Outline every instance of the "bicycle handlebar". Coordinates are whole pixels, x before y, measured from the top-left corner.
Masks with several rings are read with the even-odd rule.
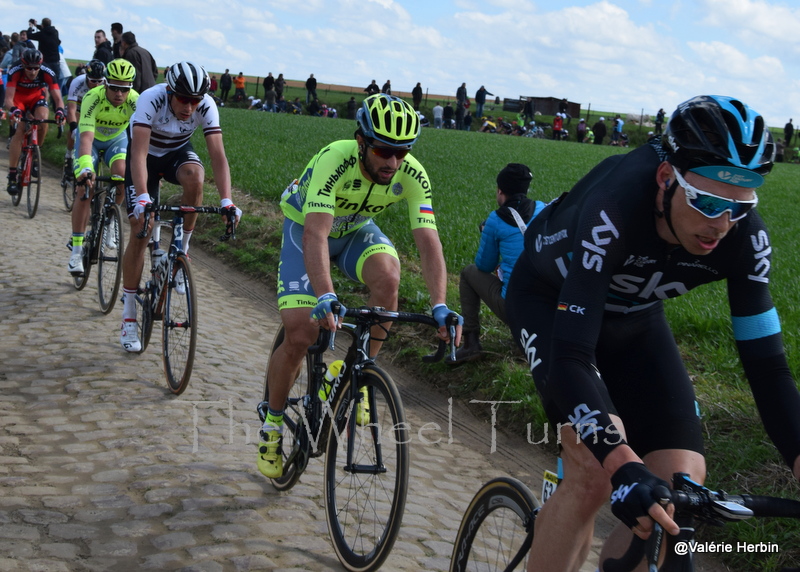
[[[137,235],[138,238],[145,238],[148,233],[148,229],[151,213],[155,211],[181,213],[181,215],[193,213],[218,214],[222,214],[227,218],[226,231],[220,238],[221,241],[226,241],[230,239],[235,239],[236,215],[235,207],[221,207],[201,206],[181,205],[177,206],[163,205],[156,205],[156,203],[150,203],[145,206],[144,217],[144,224],[142,230]]]
[[[674,473],[673,478],[674,490],[670,491],[670,502],[675,505],[676,513],[690,515],[703,522],[719,524],[758,517],[800,518],[800,501],[784,498],[759,495],[730,495],[722,491],[713,491],[692,481],[683,473]],[[607,572],[631,572],[641,561],[647,552],[648,558],[660,549],[656,542],[651,543],[635,536],[624,555],[618,559],[608,559],[602,563],[602,571]],[[655,530],[650,538],[659,538],[664,536]]]
[[[25,117],[20,117],[17,121],[23,121],[31,125],[36,125],[44,123],[52,124],[56,124],[58,127],[58,133],[57,138],[61,138],[63,131],[63,125],[64,124],[52,119],[40,119]]]
[[[343,316],[353,318],[358,322],[375,325],[386,322],[418,323],[431,326],[438,330],[439,325],[431,315],[425,314],[393,311],[389,311],[379,307],[360,307],[356,308],[347,308]],[[444,356],[449,344],[452,357],[455,352],[455,327],[458,323],[458,315],[452,312],[447,319],[447,325],[450,335],[450,343],[439,339],[437,350],[432,354],[423,356],[422,360],[427,363],[434,363],[440,361]],[[335,334],[328,330],[322,330],[316,344],[309,348],[309,353],[323,353],[327,348],[334,349]],[[334,314],[338,315],[341,305],[334,301],[331,305],[331,309]]]

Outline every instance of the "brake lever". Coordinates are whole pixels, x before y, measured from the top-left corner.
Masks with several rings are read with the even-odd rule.
[[[150,217],[151,215],[150,211],[145,210],[144,215],[144,222],[142,230],[137,234],[137,238],[144,238],[147,236]]]

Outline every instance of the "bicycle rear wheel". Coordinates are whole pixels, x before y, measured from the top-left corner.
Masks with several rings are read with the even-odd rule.
[[[41,155],[39,146],[34,146],[31,152],[32,165],[31,165],[29,182],[27,186],[27,210],[29,218],[33,218],[36,214],[38,207],[40,193],[41,179]]]
[[[525,570],[530,543],[527,530],[533,526],[534,512],[540,505],[528,488],[518,480],[508,477],[501,477],[489,481],[476,493],[465,514],[459,528],[452,552],[450,572],[502,571],[506,569],[515,557],[523,551],[521,561],[513,570]]]
[[[195,353],[197,333],[197,318],[196,295],[189,264],[185,255],[179,254],[171,265],[172,279],[168,282],[163,317],[163,358],[164,368],[170,390],[178,396],[187,388],[191,375]]]
[[[303,362],[290,392],[287,402],[284,407],[284,425],[282,451],[283,459],[283,477],[269,480],[278,491],[290,490],[298,481],[307,464],[308,455],[306,435],[304,433],[307,429],[303,418],[304,414],[304,398],[308,393],[310,385],[310,376],[313,369],[313,358],[309,353]],[[268,380],[269,364],[267,364],[264,381],[264,392],[263,403],[260,411],[262,423],[266,415],[266,405],[269,400],[269,389]],[[282,324],[276,333],[271,346],[270,355],[271,360],[276,349],[282,344],[285,337],[285,330]]]
[[[24,171],[26,162],[27,154],[26,150],[23,148],[22,152],[18,161],[17,168],[17,183],[18,193],[11,196],[13,206],[18,206],[21,201],[23,190],[23,185]]]
[[[62,188],[63,200],[67,212],[71,212],[72,210],[76,194],[76,188],[73,174],[68,167],[67,161],[65,161],[62,170],[62,176],[60,184]]]
[[[368,366],[358,376],[359,390],[357,399],[351,398],[353,377],[342,385],[340,396],[334,408],[335,414],[328,439],[325,462],[325,498],[326,518],[333,545],[339,559],[348,570],[361,572],[378,569],[389,554],[398,534],[402,519],[407,495],[409,462],[409,440],[404,411],[399,393],[394,383],[386,373],[374,366]],[[364,411],[361,401],[365,398],[360,388],[365,388],[368,411]],[[350,448],[352,456],[347,455]]]
[[[101,311],[106,315],[113,309],[119,292],[122,267],[123,231],[119,205],[113,204],[105,208],[105,220],[101,227],[102,229],[98,236],[99,243],[97,264],[98,282],[98,294]]]

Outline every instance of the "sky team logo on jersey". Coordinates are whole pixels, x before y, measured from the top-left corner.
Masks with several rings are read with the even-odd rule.
[[[429,205],[421,204],[419,210],[420,214],[433,215],[435,214],[431,205]]]

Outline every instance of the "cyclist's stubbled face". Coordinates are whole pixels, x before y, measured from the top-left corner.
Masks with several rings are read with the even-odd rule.
[[[183,121],[189,120],[199,104],[201,100],[199,99],[192,101],[183,102],[179,99],[182,99],[172,94],[169,99],[169,104],[173,112],[177,118]]]
[[[374,153],[372,151],[363,139],[358,137],[360,155],[362,159],[362,170],[370,181],[380,185],[388,185],[405,159],[399,159],[395,156],[385,159]]]
[[[113,106],[117,107],[123,104],[127,99],[131,90],[130,84],[109,80],[106,86],[106,96],[108,100]],[[116,90],[113,88],[127,88],[127,91],[122,91]]]

